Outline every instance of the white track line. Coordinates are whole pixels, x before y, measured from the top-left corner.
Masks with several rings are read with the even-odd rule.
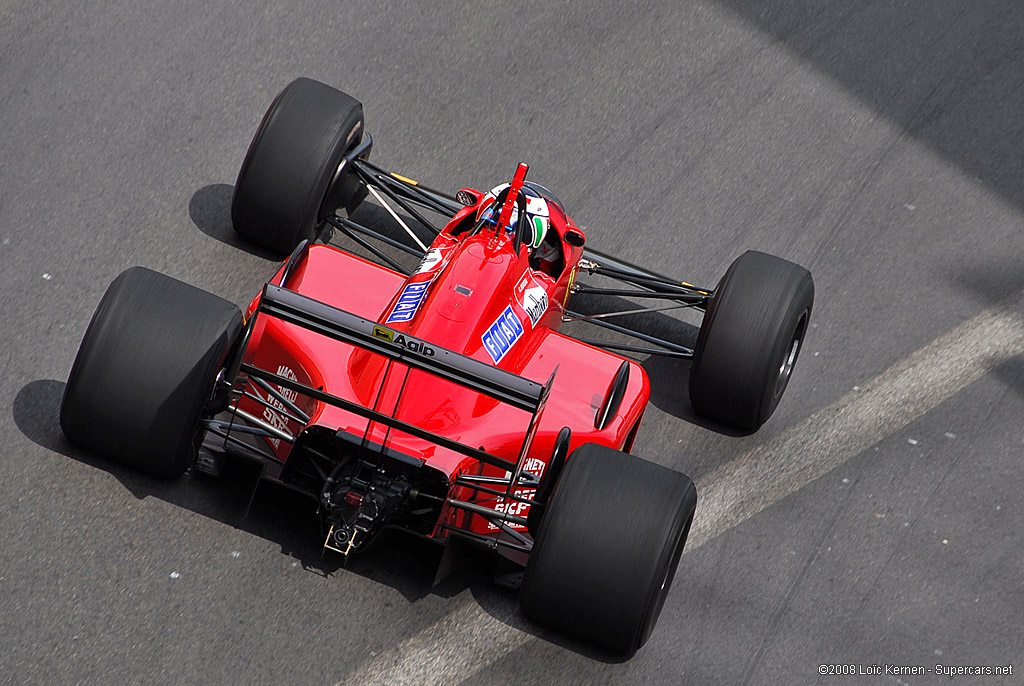
[[[1024,353],[1024,289],[964,323],[915,352],[865,384],[785,432],[700,479],[698,513],[686,548],[688,552],[730,529],[783,498],[815,480],[925,414],[998,365]],[[439,622],[372,659],[337,684],[428,685],[458,683],[526,643],[531,636],[489,616],[472,599]]]
[[[701,545],[825,474],[930,411],[998,365],[1024,353],[1024,290],[999,304],[984,311],[915,352],[866,383],[779,436],[715,470],[698,483],[698,511],[687,548]]]

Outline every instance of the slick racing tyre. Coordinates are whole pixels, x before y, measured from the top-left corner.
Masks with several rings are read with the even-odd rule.
[[[107,289],[84,336],[66,386],[60,412],[61,429],[72,443],[161,478],[179,477],[194,460],[200,416],[211,395],[217,373],[242,328],[242,315],[234,304],[182,282],[139,266],[122,272]]]
[[[692,522],[696,504],[696,489],[686,475],[598,444],[583,444],[568,459],[539,526],[520,590],[520,606],[533,621],[592,643],[613,652],[632,655],[647,641],[656,623],[668,593]]]
[[[774,412],[787,386],[803,343],[814,299],[814,285],[810,272],[796,264],[764,253],[748,251],[734,261],[718,285],[708,305],[695,348],[689,383],[690,399],[696,412],[716,422],[744,431],[758,429]]]
[[[362,105],[349,95],[321,83],[300,77],[287,86],[272,103],[254,136],[239,172],[232,201],[232,224],[239,234],[259,246],[283,256],[289,254],[300,240],[313,238],[315,229],[326,216],[343,206],[351,211],[365,196],[366,190],[354,174],[344,174],[333,183],[343,157],[361,141],[363,132]]]

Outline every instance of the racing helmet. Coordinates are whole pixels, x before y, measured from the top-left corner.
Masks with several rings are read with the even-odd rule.
[[[550,224],[550,213],[547,201],[535,190],[528,185],[524,185],[521,190],[527,199],[526,213],[526,220],[528,224],[523,233],[523,243],[532,251],[541,245]],[[483,222],[484,226],[495,226],[498,221],[501,209],[495,202],[499,194],[511,185],[506,183],[495,187],[486,193],[477,216],[477,223]],[[520,211],[517,203],[514,207],[506,232],[514,235],[517,229]]]

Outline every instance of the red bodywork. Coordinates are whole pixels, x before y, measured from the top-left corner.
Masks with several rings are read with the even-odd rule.
[[[564,309],[582,252],[582,233],[555,203],[551,204],[551,228],[561,239],[565,265],[555,275],[531,268],[525,246],[516,256],[511,235],[503,231],[457,232],[472,222],[478,207],[466,207],[449,222],[413,275],[408,277],[328,245],[314,245],[288,275],[288,289],[425,341],[491,364],[523,377],[543,384],[558,369],[524,467],[539,477],[551,458],[556,435],[566,425],[572,429],[572,448],[588,441],[628,451],[649,398],[649,381],[643,369],[632,361],[624,399],[604,429],[596,430],[594,421],[624,358],[559,334]],[[254,330],[245,361],[289,378],[516,463],[532,415],[446,379],[398,363],[390,365],[382,356],[267,316]],[[386,427],[345,410],[279,389],[312,417],[305,427],[244,397],[240,407],[296,435],[313,426],[342,431],[426,462],[449,480],[450,497],[470,499],[482,505],[526,517],[529,504],[471,493],[453,484],[460,474],[503,476],[503,471],[428,441]],[[440,524],[487,534],[496,527],[481,516],[446,507],[432,536],[443,540],[447,532]],[[506,350],[507,334],[497,343],[488,334],[510,307],[523,331]],[[265,438],[279,459],[287,461],[292,444]],[[576,247],[565,241],[566,231],[577,233]],[[258,296],[249,307],[249,317],[256,308]],[[280,284],[283,268],[271,283]]]

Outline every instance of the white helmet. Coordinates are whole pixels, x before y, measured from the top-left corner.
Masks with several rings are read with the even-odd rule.
[[[522,237],[523,243],[532,250],[539,247],[544,238],[550,223],[550,215],[547,201],[534,190],[525,184],[521,190],[527,201],[526,213],[528,221],[528,225],[525,229]],[[483,220],[493,226],[497,224],[500,208],[495,206],[495,201],[501,192],[508,188],[511,184],[505,183],[493,188],[485,195],[477,217],[477,221]],[[519,217],[518,203],[514,208],[506,231],[515,234]]]

